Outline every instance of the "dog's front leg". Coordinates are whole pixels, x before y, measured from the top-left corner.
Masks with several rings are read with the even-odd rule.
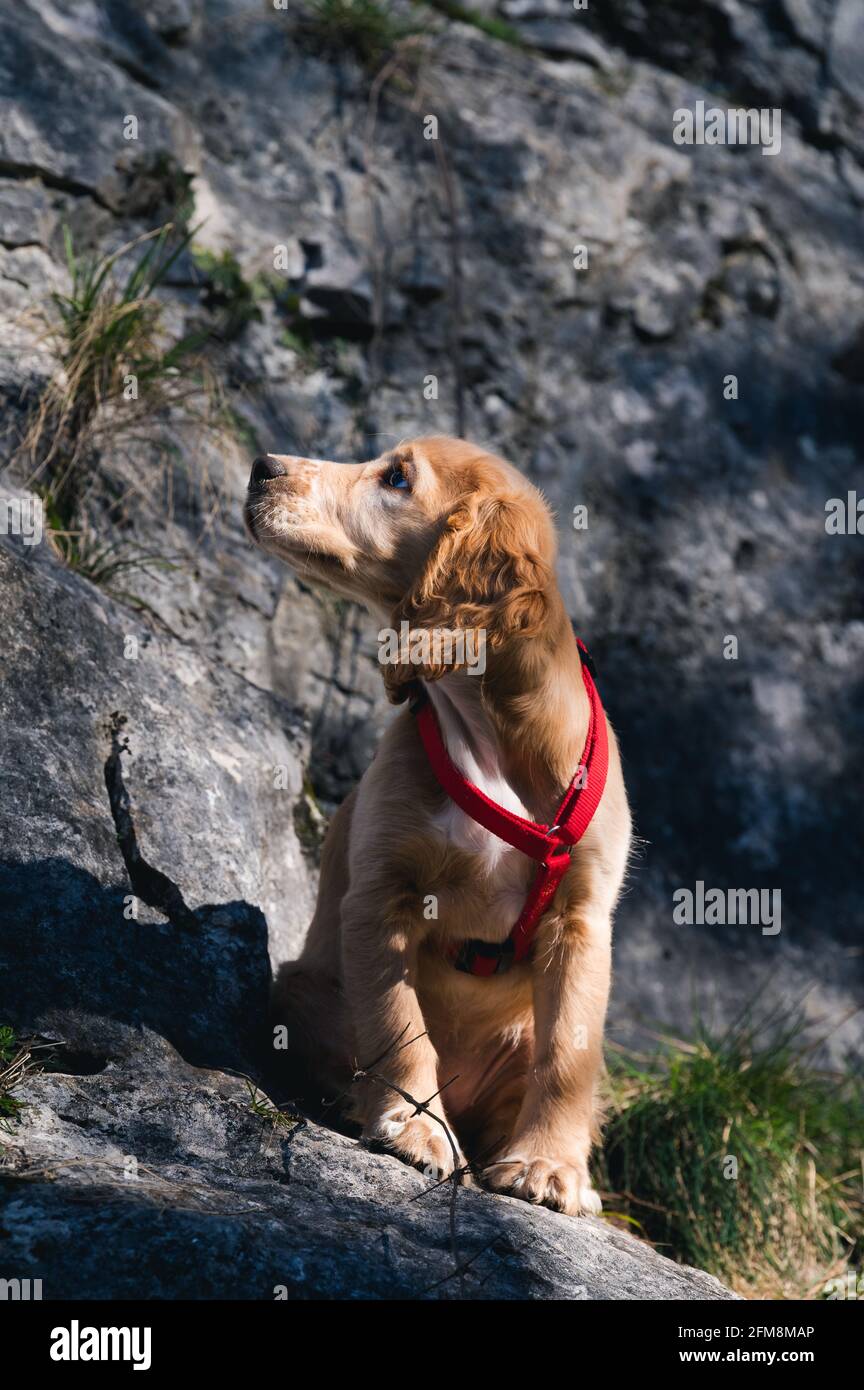
[[[416,962],[421,930],[408,922],[384,925],[380,919],[370,920],[367,895],[348,896],[343,905],[342,943],[344,983],[354,1027],[358,1065],[367,1075],[360,1085],[358,1110],[363,1122],[363,1138],[367,1143],[379,1144],[438,1179],[448,1176],[463,1160],[446,1117],[441,1098],[434,1099],[438,1090],[437,1056],[428,1036],[416,992]],[[417,1102],[431,1102],[426,1111],[418,1111]]]
[[[610,978],[611,926],[608,916],[588,917],[584,913],[575,918],[553,921],[537,937],[532,968],[535,1034],[534,1056],[524,1100],[510,1139],[483,1175],[489,1187],[575,1215],[601,1210],[600,1199],[590,1183],[588,1163],[592,1141],[597,1137],[599,1115],[596,1087],[602,1064],[603,1033]]]

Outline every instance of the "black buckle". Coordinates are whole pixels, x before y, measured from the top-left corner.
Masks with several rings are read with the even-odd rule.
[[[474,974],[473,963],[478,957],[487,960],[494,958],[497,962],[494,974],[506,973],[513,964],[515,949],[512,939],[508,937],[503,943],[492,943],[474,939],[463,942],[453,960],[454,967],[464,973]]]
[[[596,667],[593,658],[585,645],[579,639],[578,646],[581,662],[586,667],[596,684],[598,678]]]
[[[419,711],[428,702],[429,697],[424,685],[419,682],[415,682],[412,687],[412,692],[409,698],[408,709],[412,715],[416,715]]]

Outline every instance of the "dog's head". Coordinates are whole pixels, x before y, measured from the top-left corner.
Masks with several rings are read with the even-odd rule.
[[[302,577],[311,578],[391,619],[395,626],[406,620],[411,629],[483,630],[486,645],[494,650],[512,638],[529,636],[541,630],[546,617],[554,564],[555,538],[550,514],[539,492],[509,464],[476,446],[451,438],[431,437],[410,441],[366,464],[348,464],[281,455],[264,455],[253,464],[244,512],[247,530],[256,543],[286,561]],[[400,698],[398,678],[387,682],[392,698]],[[427,680],[445,673],[443,669],[424,667]]]

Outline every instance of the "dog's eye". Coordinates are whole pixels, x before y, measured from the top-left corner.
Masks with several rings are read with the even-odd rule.
[[[393,464],[381,476],[382,484],[387,487],[406,490],[410,490],[410,484],[409,480],[400,464]]]

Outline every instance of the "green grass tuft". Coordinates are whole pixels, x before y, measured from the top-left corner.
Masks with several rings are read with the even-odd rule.
[[[407,40],[413,40],[436,32],[428,19],[407,18],[407,7],[400,8],[389,0],[307,0],[307,13],[303,27],[327,51],[352,54],[367,69],[378,69]],[[525,48],[524,41],[516,28],[497,16],[484,14],[456,0],[412,0],[415,12],[433,11],[452,21],[467,24],[490,37],[518,48]]]
[[[861,1082],[817,1072],[793,1040],[797,1029],[770,1040],[759,1026],[749,1026],[716,1039],[704,1033],[691,1044],[669,1040],[661,1053],[646,1064],[625,1053],[609,1062],[613,1102],[605,1136],[600,1184],[614,1193],[606,1211],[637,1227],[665,1253],[715,1273],[742,1292],[769,1298],[815,1296],[828,1279],[861,1257],[864,1142]]]
[[[507,22],[494,15],[485,15],[468,6],[462,4],[457,0],[424,0],[428,5],[453,21],[469,25],[497,40],[518,48],[525,48],[525,43],[518,30]]]
[[[425,33],[424,25],[398,15],[394,6],[387,0],[307,0],[307,14],[304,26],[320,47],[328,51],[351,53],[366,68],[376,68],[393,53],[401,41]]]
[[[0,1029],[0,1133],[11,1134],[13,1126],[20,1118],[25,1102],[19,1100],[12,1093],[26,1077],[37,1073],[41,1068],[34,1059],[31,1047],[19,1041],[13,1029],[3,1025]]]
[[[249,1112],[263,1120],[276,1132],[292,1134],[298,1129],[304,1128],[306,1124],[305,1118],[294,1110],[280,1109],[250,1080],[244,1078],[249,1095]]]
[[[226,341],[237,337],[249,322],[262,319],[260,304],[279,289],[278,277],[259,274],[247,281],[235,256],[228,249],[219,254],[193,243],[190,249],[193,261],[207,278],[208,284],[205,299],[206,306],[217,313],[219,321],[216,335]]]

